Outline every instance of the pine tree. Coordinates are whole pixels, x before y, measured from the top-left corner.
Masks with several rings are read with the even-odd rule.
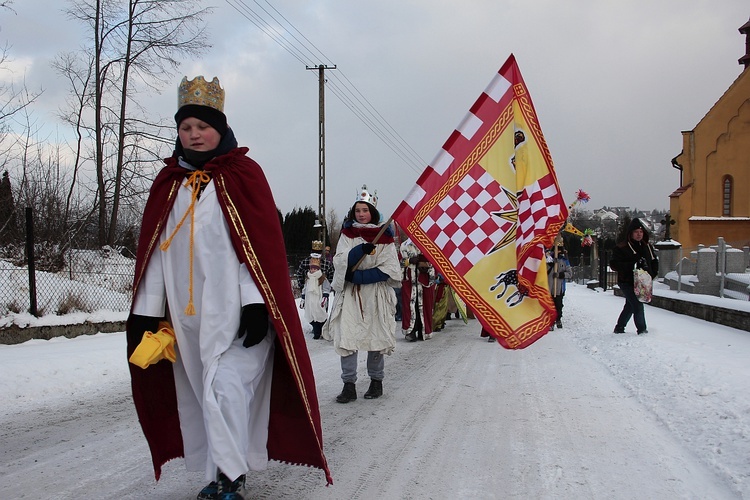
[[[13,197],[8,171],[5,171],[0,182],[0,244],[5,245],[13,242],[17,239],[18,231],[16,220],[15,207]]]
[[[318,229],[313,227],[317,218],[314,210],[309,206],[302,209],[295,208],[287,214],[284,220],[283,229],[284,239],[288,256],[299,255],[305,255],[309,254],[312,241],[319,238]]]

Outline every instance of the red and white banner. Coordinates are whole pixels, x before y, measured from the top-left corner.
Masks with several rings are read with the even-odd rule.
[[[512,54],[501,68],[394,213],[393,218],[403,229],[466,303],[484,327],[506,348],[519,349],[526,347],[546,334],[555,318],[555,309],[549,292],[544,253],[566,220],[568,211],[559,188],[552,160],[527,89]]]

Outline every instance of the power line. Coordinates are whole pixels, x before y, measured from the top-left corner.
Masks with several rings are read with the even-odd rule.
[[[240,0],[238,1],[226,0],[228,4],[278,44],[299,61],[305,65],[305,60],[303,56],[296,47],[292,44],[284,37],[283,33],[279,33],[274,27],[265,22],[263,18],[254,11],[244,2]]]
[[[342,78],[335,74],[327,82],[332,94],[348,109],[395,154],[415,172],[421,173],[427,163],[419,155],[373,106],[342,71],[339,67],[337,72]],[[325,61],[327,65],[333,65],[330,59],[273,6],[266,0],[269,9],[254,0],[255,8],[242,0],[227,0],[228,4],[301,63],[308,67],[320,65],[316,61]]]
[[[418,173],[422,171],[423,167],[426,163],[417,161],[416,164],[414,159],[409,157],[401,148],[396,147],[383,130],[366,114],[337,86],[329,81],[329,88],[332,94],[338,98],[348,109],[390,149],[409,166]]]
[[[325,59],[327,59],[319,49],[306,37],[290,22],[274,7],[266,0],[266,2],[286,23],[289,26],[303,38],[304,38],[306,42],[310,45]],[[332,65],[332,62],[329,60],[327,60],[327,65]],[[254,2],[257,4],[257,1]]]
[[[389,136],[398,142],[406,151],[405,151],[419,166],[419,170],[420,172],[426,163],[419,155],[398,133],[367,99],[346,76],[342,71],[341,74],[344,78],[349,86],[356,91],[355,99],[360,103],[365,104],[365,109],[369,109],[379,125],[383,127],[388,136]],[[338,80],[338,76],[334,77]]]

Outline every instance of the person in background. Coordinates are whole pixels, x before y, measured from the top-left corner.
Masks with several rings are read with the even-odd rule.
[[[572,269],[567,258],[564,246],[561,242],[552,249],[548,249],[546,253],[547,265],[547,271],[549,283],[549,289],[555,305],[556,313],[556,324],[550,327],[550,331],[554,331],[555,326],[562,329],[563,303],[566,285],[566,281],[572,278]]]
[[[395,322],[402,322],[402,309],[401,288],[399,283],[399,287],[394,287],[394,291],[396,296],[396,303]]]
[[[447,299],[447,311],[446,320],[451,320],[454,314],[456,319],[460,318],[460,316],[457,303],[456,302],[454,294],[454,290],[449,286],[451,285],[446,285]]]
[[[331,269],[331,273],[332,273],[333,265],[333,258],[330,246],[326,245],[325,248],[325,259],[328,263]],[[329,276],[329,281],[333,280],[332,279],[332,274],[330,278]],[[328,276],[327,272],[326,275]]]
[[[248,472],[265,469],[270,459],[291,464],[305,464],[323,469],[328,483],[332,482],[322,447],[321,424],[314,377],[288,275],[285,249],[275,201],[260,165],[245,155],[249,149],[239,147],[223,111],[225,94],[216,77],[210,83],[200,76],[190,81],[184,77],[178,89],[177,136],[175,150],[153,182],[143,214],[133,285],[133,301],[127,323],[127,345],[133,398],[141,427],[149,445],[157,481],[165,461],[184,456],[187,470],[204,471],[209,482],[197,498],[231,500],[248,496],[244,481]],[[132,358],[158,331],[176,340],[175,357],[136,365]]]
[[[401,285],[402,289],[402,329],[408,341],[427,340],[431,339],[433,330],[432,320],[435,298],[435,290],[434,286],[435,274],[434,269],[427,259],[413,243],[410,238],[402,243],[400,248],[403,268],[403,273]]]
[[[335,351],[341,358],[341,378],[344,384],[342,391],[335,399],[340,403],[348,403],[357,399],[356,386],[359,351],[367,351],[367,372],[370,378],[370,385],[364,395],[364,399],[376,399],[383,395],[383,387],[385,355],[390,355],[396,347],[395,330],[396,297],[393,289],[399,284],[400,266],[394,242],[394,234],[390,227],[384,227],[376,207],[378,198],[363,186],[345,219],[333,260],[335,269],[333,284],[335,295],[329,320],[324,327],[323,335],[326,340],[333,340]]]
[[[325,258],[321,258],[321,252],[323,248],[322,242],[316,240],[311,243],[311,252],[309,256],[304,258],[300,263],[295,273],[296,284],[301,293],[305,285],[310,266],[311,261],[317,261],[319,269],[320,269],[324,278],[331,282],[333,281],[334,269],[330,252],[330,247],[325,246]]]
[[[483,327],[482,326],[480,333],[480,337],[483,338],[487,338],[487,342],[492,343],[496,341],[496,339]]]
[[[437,332],[441,331],[445,326],[446,320],[448,316],[448,300],[450,293],[448,286],[443,277],[440,273],[437,273],[435,283],[435,302],[432,321],[434,331]]]
[[[311,324],[313,331],[313,339],[321,339],[323,325],[328,320],[328,301],[331,288],[331,284],[323,269],[327,269],[333,279],[333,266],[327,260],[320,258],[323,247],[322,241],[312,241],[312,254],[301,263],[297,272],[298,285],[300,277],[300,271],[304,272],[305,279],[301,287],[301,297],[300,306],[304,311],[305,320]]]
[[[622,292],[625,299],[625,303],[616,323],[614,330],[615,335],[625,333],[625,328],[632,317],[636,326],[638,335],[648,333],[643,303],[638,300],[634,288],[634,269],[639,268],[645,270],[651,275],[652,279],[658,274],[658,260],[655,249],[649,242],[649,232],[640,219],[634,218],[628,226],[625,240],[618,243],[615,247],[609,264],[612,269],[617,272],[617,278],[618,286]]]

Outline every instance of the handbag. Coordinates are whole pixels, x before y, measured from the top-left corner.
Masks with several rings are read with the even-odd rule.
[[[647,303],[651,302],[652,296],[653,284],[651,275],[646,270],[639,268],[634,268],[634,291],[636,296],[640,302]]]

